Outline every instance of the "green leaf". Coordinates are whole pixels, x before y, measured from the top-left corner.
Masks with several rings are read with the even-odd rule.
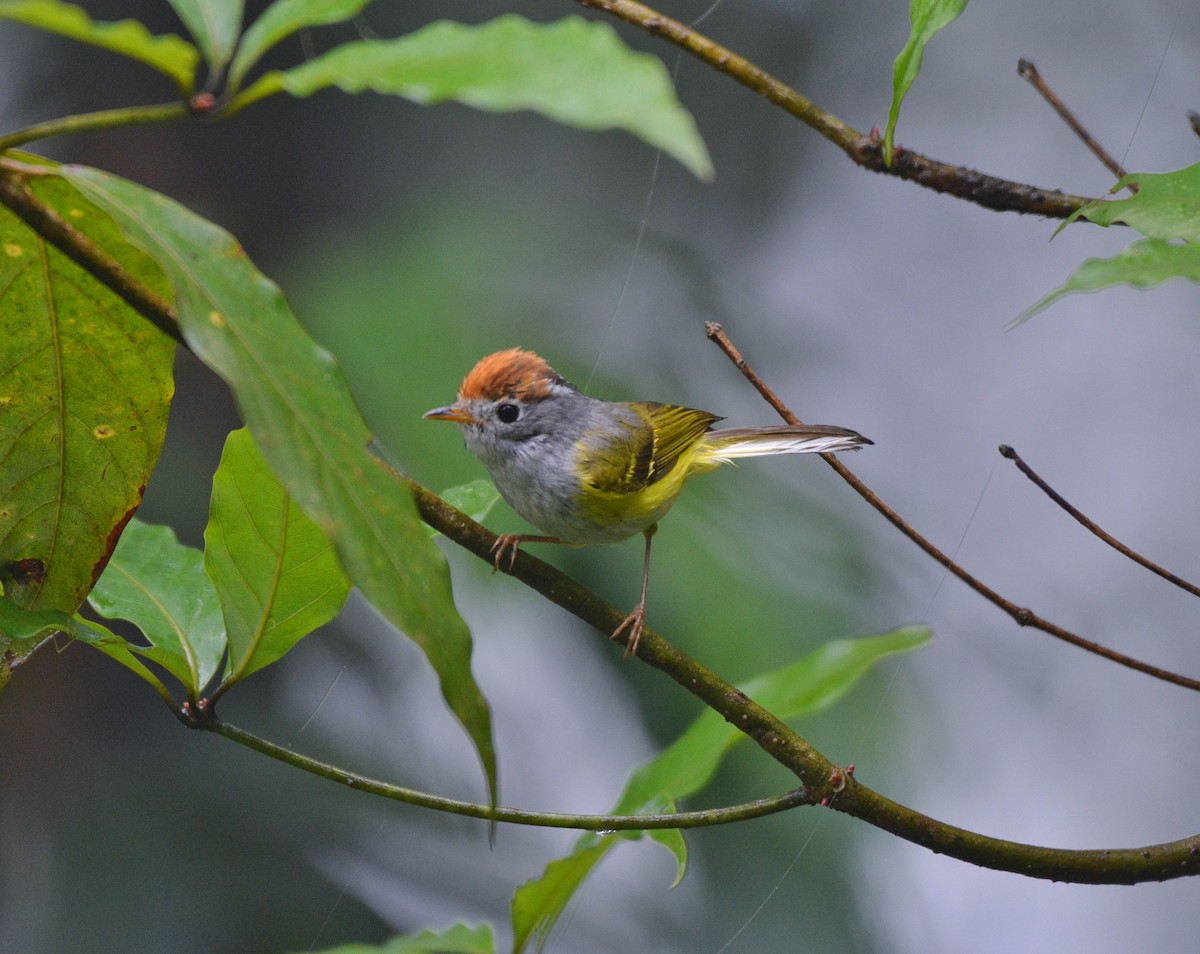
[[[907,627],[876,637],[830,642],[793,664],[750,680],[738,688],[782,720],[828,709],[851,689],[874,664],[893,654],[910,651],[925,644],[932,637],[926,627]],[[710,709],[706,709],[668,749],[634,772],[611,814],[653,813],[672,810],[675,802],[691,796],[707,785],[727,752],[737,743],[748,738]],[[513,899],[514,954],[518,954],[533,936],[546,937],[578,887],[603,856],[622,839],[638,839],[643,833],[634,831],[611,834],[584,833],[568,856],[550,863],[543,874],[519,887]],[[684,874],[687,853],[679,830],[670,838],[653,831],[652,837],[671,851],[677,862],[677,884]]]
[[[482,522],[500,498],[499,492],[488,478],[480,478],[461,485],[446,489],[440,495],[445,501],[477,522]],[[434,528],[426,527],[430,538],[439,535]]]
[[[12,670],[18,667],[46,640],[58,632],[72,633],[75,622],[70,615],[57,610],[31,611],[16,605],[0,594],[0,689],[7,682]]]
[[[1016,327],[1068,294],[1075,292],[1093,292],[1119,283],[1142,288],[1150,287],[1172,278],[1184,277],[1200,284],[1200,246],[1171,242],[1158,239],[1145,239],[1134,243],[1114,257],[1107,259],[1088,259],[1079,266],[1065,284],[1049,293],[1010,323],[1008,329]]]
[[[351,943],[326,950],[320,954],[495,954],[495,944],[492,926],[486,924],[475,926],[459,924],[442,931],[426,930],[417,935],[409,937],[395,937],[379,945]]]
[[[332,356],[315,344],[300,327],[277,286],[257,271],[231,235],[169,199],[126,180],[86,167],[64,166],[61,173],[115,217],[130,239],[158,260],[174,283],[180,327],[192,350],[230,384],[251,433],[274,473],[299,505],[333,541],[343,570],[385,617],[401,628],[423,649],[439,677],[443,695],[468,732],[482,760],[492,801],[496,798],[496,763],[489,708],[470,671],[471,636],[453,604],[447,563],[421,527],[410,487],[370,453],[371,435]]]
[[[195,71],[201,57],[195,47],[176,35],[152,36],[142,23],[129,19],[111,23],[93,21],[82,7],[57,0],[6,0],[0,3],[0,18],[12,20],[114,52],[141,62],[171,78],[186,98],[194,89]]]
[[[1008,329],[1021,324],[1069,293],[1094,291],[1117,284],[1147,288],[1172,278],[1183,278],[1200,283],[1200,167],[1199,163],[1180,170],[1164,174],[1133,173],[1122,178],[1113,188],[1114,192],[1134,183],[1139,191],[1121,200],[1100,200],[1084,205],[1061,225],[1058,231],[1080,218],[1105,227],[1116,224],[1129,225],[1148,237],[1132,244],[1110,259],[1088,259],[1078,267],[1065,284],[1049,293],[1011,322]]]
[[[925,47],[936,33],[959,17],[967,5],[967,0],[910,0],[910,35],[906,44],[894,62],[893,71],[893,96],[884,138],[884,151],[885,163],[890,167],[894,154],[894,135],[902,101],[919,73]]]
[[[144,666],[130,651],[130,644],[100,624],[56,610],[29,611],[19,607],[0,596],[0,650],[4,657],[0,665],[0,688],[6,682],[11,669],[15,669],[43,640],[61,632],[101,650],[119,661],[150,683],[173,706],[173,701],[159,679]]]
[[[1134,228],[1150,239],[1181,239],[1191,243],[1200,243],[1200,163],[1177,171],[1159,174],[1135,173],[1125,176],[1114,187],[1113,192],[1135,183],[1139,190],[1125,199],[1089,203],[1073,215],[1070,221],[1081,217],[1100,225],[1124,224]]]
[[[16,668],[47,639],[60,632],[92,645],[117,659],[150,683],[173,707],[173,702],[160,680],[129,652],[129,644],[101,625],[57,610],[28,611],[0,596],[0,689],[7,682],[12,670]]]
[[[229,434],[213,484],[209,521],[205,534],[204,567],[219,597],[230,647],[227,683],[233,683],[283,656],[298,640],[337,615],[348,596],[349,584],[340,568],[328,537],[303,513],[278,482],[245,429]]]
[[[229,82],[231,89],[237,89],[247,72],[267,51],[289,35],[306,28],[342,22],[355,16],[373,0],[275,0],[243,35],[231,66]]]
[[[174,343],[5,208],[0,208],[0,575],[10,600],[29,609],[76,610],[100,573],[125,524],[136,509],[163,445],[171,396]],[[43,175],[29,181],[33,193],[141,281],[165,293],[167,289],[161,270],[123,238],[112,220],[61,179]],[[22,161],[37,162],[37,157],[22,155]]]
[[[541,876],[528,880],[517,889],[511,904],[514,938],[513,954],[520,954],[535,936],[540,937],[539,949],[568,903],[590,873],[616,843],[615,836],[602,836],[597,842],[583,847],[578,846],[568,855],[550,862]]]
[[[549,24],[537,24],[515,15],[503,15],[481,26],[439,21],[398,39],[350,42],[291,70],[266,74],[230,104],[233,111],[280,90],[304,97],[333,85],[353,94],[365,90],[402,96],[423,105],[453,100],[488,111],[533,110],[559,122],[588,130],[624,129],[673,156],[702,180],[712,178],[712,163],[691,115],[677,101],[669,73],[657,57],[631,51],[608,24],[570,16]]]
[[[186,26],[201,49],[214,74],[220,75],[232,56],[241,30],[243,7],[243,0],[168,0],[176,13]]]
[[[172,528],[133,521],[128,525],[108,565],[88,599],[95,610],[110,619],[127,619],[140,629],[150,646],[128,645],[131,651],[162,666],[184,684],[190,699],[196,699],[215,674],[227,646],[217,595],[203,569],[201,552],[178,542]]]

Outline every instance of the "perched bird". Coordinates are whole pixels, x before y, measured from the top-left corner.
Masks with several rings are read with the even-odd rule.
[[[468,449],[482,461],[499,492],[515,511],[546,535],[503,534],[493,547],[497,569],[507,554],[510,568],[521,544],[530,542],[578,545],[619,542],[640,531],[646,537],[641,599],[613,634],[613,639],[628,630],[626,655],[635,654],[643,630],[652,536],[690,477],[742,457],[855,450],[873,442],[850,429],[819,425],[711,429],[722,417],[700,410],[653,402],[609,402],[583,395],[533,352],[513,348],[485,356],[465,377],[453,404],[428,411],[424,418],[458,423]]]

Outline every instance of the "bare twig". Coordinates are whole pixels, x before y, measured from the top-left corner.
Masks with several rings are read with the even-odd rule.
[[[1200,596],[1200,588],[1148,559],[1113,537],[1066,500],[1032,469],[1010,445],[1000,445],[999,451],[1002,456],[1013,461],[1021,472],[1053,501],[1084,527],[1104,542],[1134,562],[1194,596]]]
[[[1018,61],[1018,74],[1030,83],[1095,156],[1118,178],[1124,178],[1128,172],[1103,147],[1080,122],[1045,81],[1034,63],[1023,58]],[[1137,192],[1137,185],[1132,183],[1126,186],[1132,192]]]
[[[1034,628],[1110,661],[1172,684],[1200,692],[1200,681],[1153,665],[1123,654],[1073,633],[1008,600],[962,568],[913,528],[869,488],[834,455],[822,454],[827,463],[863,498],[928,555],[982,596],[1013,618],[1019,625]],[[707,322],[706,333],[785,420],[793,425],[802,423],[748,365],[718,323]]]
[[[1022,184],[937,160],[898,147],[891,166],[885,164],[881,137],[862,134],[756,65],[686,25],[633,0],[578,0],[584,6],[599,9],[672,43],[784,109],[843,150],[852,161],[866,169],[908,180],[931,190],[952,195],[993,210],[1033,214],[1054,218],[1066,218],[1092,199]]]

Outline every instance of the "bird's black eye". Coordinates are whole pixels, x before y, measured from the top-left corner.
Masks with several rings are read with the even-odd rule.
[[[520,415],[520,409],[516,404],[510,403],[500,403],[496,410],[496,414],[499,420],[504,423],[512,423],[516,421]]]

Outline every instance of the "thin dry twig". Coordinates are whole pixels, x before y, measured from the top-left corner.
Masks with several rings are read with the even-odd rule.
[[[1150,664],[1116,651],[1069,631],[1010,601],[965,570],[913,528],[855,475],[841,460],[830,454],[821,454],[827,463],[865,500],[928,555],[982,596],[1009,615],[1021,626],[1034,628],[1110,661],[1169,683],[1200,692],[1200,681]],[[786,422],[793,424],[803,423],[750,367],[718,323],[707,322],[706,333]]]
[[[1000,444],[999,451],[1002,456],[1013,461],[1022,473],[1060,507],[1084,527],[1104,542],[1134,562],[1194,596],[1200,597],[1200,588],[1150,560],[1115,538],[1071,504],[1055,490],[1029,466],[1011,446]]]
[[[1029,82],[1106,168],[1119,178],[1123,178],[1128,174],[1124,168],[1090,133],[1079,121],[1053,90],[1048,85],[1033,62],[1022,58],[1018,62],[1018,74]],[[1137,185],[1131,183],[1126,186],[1132,192],[1137,192]]]

